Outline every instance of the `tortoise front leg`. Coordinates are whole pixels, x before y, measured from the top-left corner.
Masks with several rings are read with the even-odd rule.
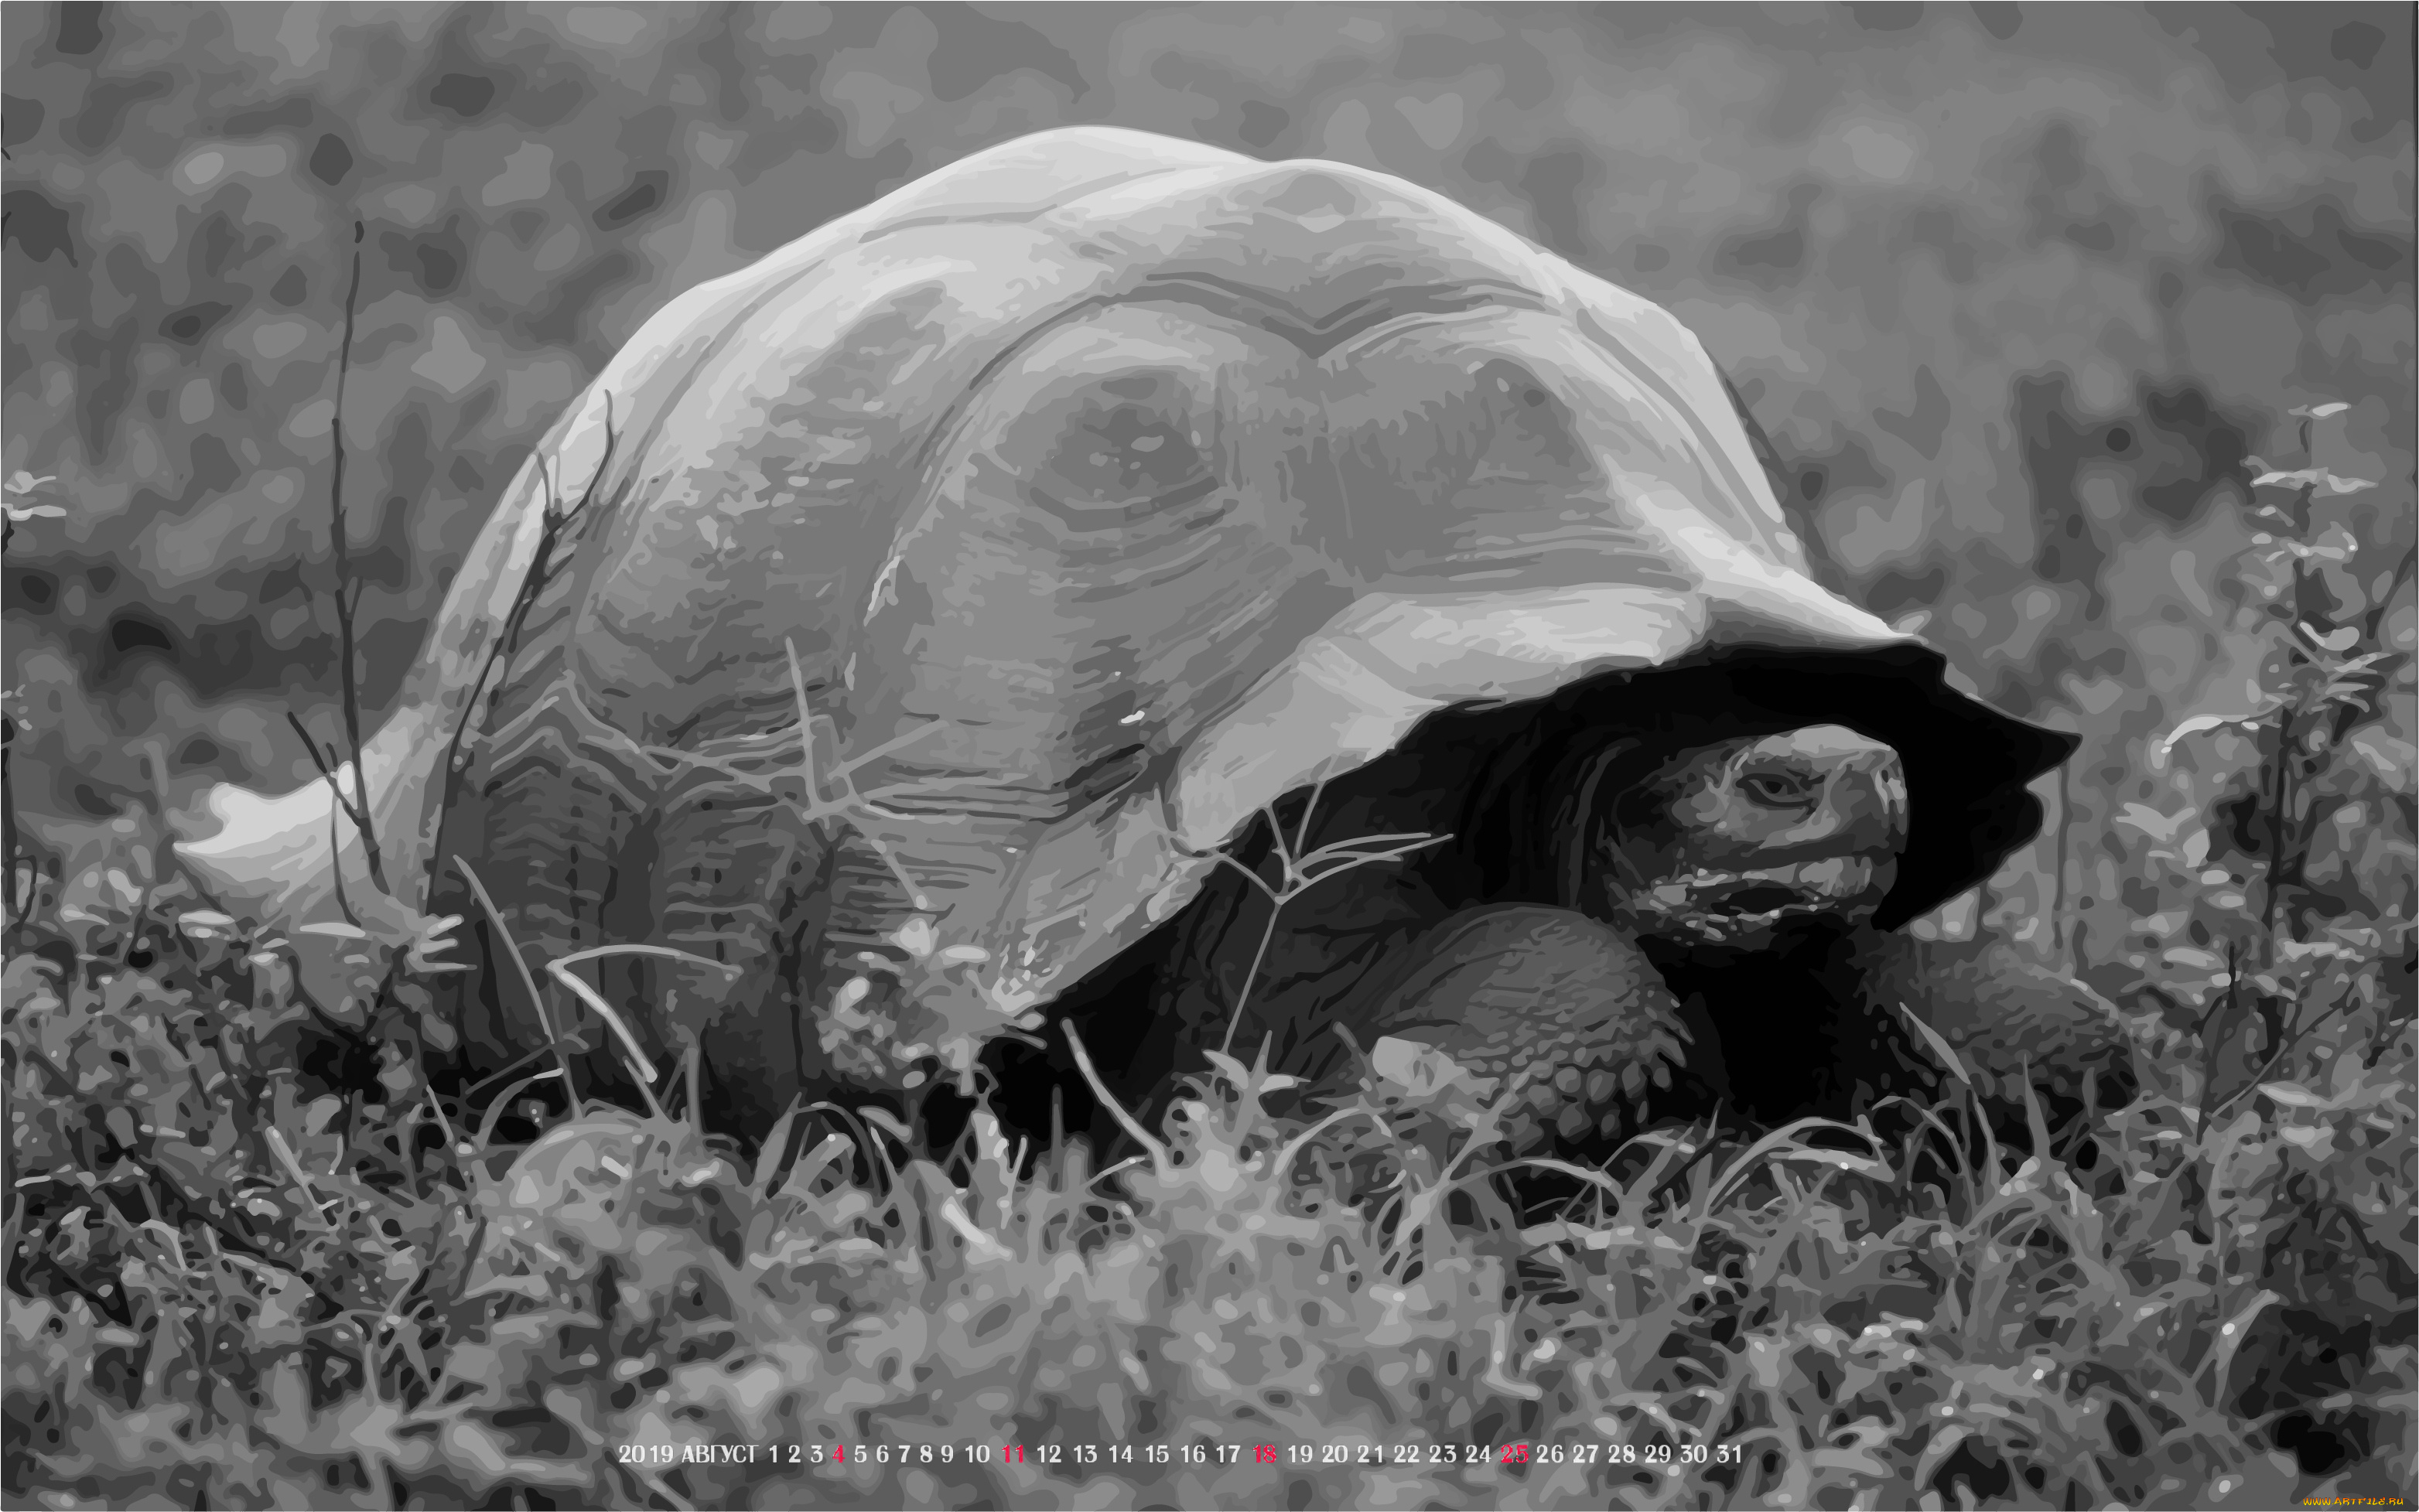
[[[2026,958],[2006,941],[1930,941],[1896,934],[1873,938],[1867,985],[1883,1012],[1904,1007],[1942,1038],[1976,1082],[1996,1129],[2014,1137],[2028,1129],[2024,1092],[2028,1079],[2053,1132],[2081,1117],[2088,1107],[2115,1108],[2131,1101],[2138,1090],[2130,1038],[2116,1009],[2088,986]]]
[[[1364,1048],[1387,1035],[1429,1046],[1478,1076],[1495,1080],[1507,1135],[1517,1153],[1547,1150],[1600,1154],[1653,1123],[1695,1118],[1712,1110],[1722,1078],[1720,1047],[1708,1024],[1686,1011],[1633,941],[1615,928],[1575,911],[1535,905],[1502,905],[1456,912],[1406,941],[1397,965],[1336,1015]],[[1343,1091],[1356,1068],[1331,1050],[1309,1066],[1310,1076],[1328,1091]]]

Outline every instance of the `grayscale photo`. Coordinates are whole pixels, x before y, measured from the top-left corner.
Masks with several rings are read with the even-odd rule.
[[[2413,15],[2409,4],[20,4],[6,7],[2,1045],[7,1092],[4,1501],[48,1508],[2407,1508],[2419,1377]]]

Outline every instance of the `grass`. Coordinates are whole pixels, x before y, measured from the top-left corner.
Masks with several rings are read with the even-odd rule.
[[[86,902],[73,938],[41,915],[15,929],[6,968],[8,1085],[6,1492],[13,1504],[435,1505],[2286,1505],[2295,1495],[2410,1490],[2413,1028],[2384,997],[2360,997],[2219,1117],[2203,1119],[2201,1046],[2145,1038],[2145,1098],[2103,1119],[2088,1167],[1982,1153],[1964,1167],[1805,1126],[1737,1149],[1671,1132],[1637,1143],[1560,1214],[1520,1215],[1491,1172],[1488,1121],[1454,1077],[1383,1041],[1357,1110],[1307,1124],[1267,1110],[1282,1081],[1223,1056],[1124,1168],[1095,1174],[1082,1150],[1020,1151],[983,1115],[958,1151],[928,1151],[889,1121],[798,1107],[753,1156],[695,1127],[693,1062],[648,1113],[531,1102],[560,1068],[446,1099],[399,1056],[362,1046],[356,1091],[312,1086],[291,1052],[311,1019],[267,941],[154,893],[116,915]],[[2303,1474],[2279,1440],[2319,1430],[2368,1445],[2348,1480]]]

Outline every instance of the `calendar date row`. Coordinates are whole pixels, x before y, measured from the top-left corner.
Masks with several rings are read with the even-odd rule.
[[[623,1462],[636,1466],[662,1467],[708,1459],[733,1463],[857,1467],[979,1465],[1054,1467],[1252,1464],[1286,1468],[1333,1466],[1379,1468],[1399,1467],[1574,1465],[1594,1464],[1689,1466],[1736,1463],[1742,1452],[1733,1444],[1562,1443],[1219,1443],[1198,1441],[1177,1444],[1017,1443],[799,1443],[726,1446],[709,1451],[699,1445],[625,1445],[619,1453]]]

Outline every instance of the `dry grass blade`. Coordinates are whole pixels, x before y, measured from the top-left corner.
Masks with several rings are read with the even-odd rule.
[[[853,819],[851,809],[860,807],[896,818],[853,787],[854,771],[940,728],[937,720],[884,743],[855,757],[836,762],[832,779],[840,786],[841,802],[825,803],[814,762],[814,724],[801,666],[793,638],[784,637],[785,651],[799,723],[800,763],[798,772],[806,792],[800,814],[809,824],[827,817],[846,821],[871,847],[899,883],[903,896],[918,910],[930,909],[930,902],[885,842]]]
[[[766,1197],[778,1194],[783,1197],[811,1198],[816,1184],[844,1158],[860,1153],[857,1143],[845,1133],[832,1132],[811,1150],[801,1153],[777,1190],[769,1185],[771,1178],[781,1173],[777,1168],[767,1168],[759,1173],[766,1184],[764,1190]]]
[[[1272,1176],[1282,1179],[1291,1162],[1320,1132],[1356,1114],[1370,1117],[1373,1123],[1382,1123],[1367,1108],[1355,1106],[1335,1110],[1307,1127],[1282,1149],[1270,1168]]]
[[[2040,1162],[2044,1171],[2048,1169],[2053,1159],[2050,1137],[2045,1117],[2034,1090],[2031,1063],[2029,1058],[2020,1061],[2021,1089],[2027,1120],[2027,1128],[2033,1147],[2033,1158]]]
[[[1974,1079],[1961,1058],[1943,1036],[1902,1000],[1895,1004],[1899,1012],[1923,1041],[1937,1060],[1963,1084],[1971,1087]]]
[[[631,1031],[616,1010],[594,989],[570,973],[562,962],[548,963],[547,971],[606,1022],[622,1044],[626,1062],[656,1116],[665,1116],[651,1089],[657,1074]]]
[[[562,1069],[542,1071],[511,1083],[504,1092],[491,1101],[478,1129],[474,1153],[484,1154],[490,1149],[494,1130],[510,1106],[513,1097],[525,1088],[544,1080],[566,1075]],[[575,1096],[573,1103],[575,1107],[579,1106]]]
[[[856,1131],[856,1146],[864,1155],[870,1172],[879,1171],[883,1176],[886,1195],[896,1189],[901,1173],[887,1148],[876,1135],[877,1125],[860,1111],[828,1100],[808,1105],[808,1112],[828,1112]]]
[[[454,859],[455,865],[468,882],[532,1002],[549,1049],[553,1052],[563,1078],[572,1115],[580,1117],[583,1108],[571,1076],[568,1057],[562,1049],[540,988],[497,905],[473,868],[457,854]]]
[[[571,968],[589,961],[621,955],[637,955],[671,959],[736,976],[732,968],[667,947],[641,945],[610,945],[577,952],[547,964],[547,971],[606,1021],[621,1042],[631,1069],[655,1115],[660,1119],[667,1117],[651,1086],[658,1075],[644,1050],[621,1015],[593,988],[572,973]]]
[[[1903,1098],[1891,1098],[1886,1102],[1906,1108],[1917,1121],[1935,1133],[1955,1156],[1955,1166],[1964,1207],[1969,1212],[1979,1209],[1986,1199],[1977,1174],[1977,1165],[1964,1137],[1950,1128],[1934,1108]]]
[[[2261,1288],[2249,1303],[2220,1327],[2208,1367],[2211,1382],[2207,1398],[2212,1406],[2222,1403],[2235,1357],[2249,1336],[2251,1325],[2261,1312],[2283,1300],[2276,1292]]]
[[[793,1130],[800,1112],[800,1101],[793,1097],[760,1147],[750,1184],[751,1195],[760,1202],[770,1197],[773,1182],[787,1156]]]
[[[1423,848],[1444,843],[1452,836],[1422,833],[1400,833],[1371,836],[1350,841],[1331,843],[1288,863],[1288,869],[1303,887],[1364,864],[1400,859]]]
[[[1520,1381],[1511,1375],[1507,1367],[1511,1352],[1510,1338],[1511,1316],[1503,1315],[1494,1319],[1490,1327],[1490,1354],[1488,1367],[1480,1378],[1484,1383],[1505,1395],[1532,1403],[1543,1400],[1545,1390],[1535,1383]]]
[[[1818,1163],[1886,1179],[1888,1174],[1887,1164],[1879,1158],[1877,1142],[1869,1132],[1825,1118],[1808,1117],[1794,1122],[1761,1138],[1729,1165],[1707,1190],[1708,1207],[1720,1203],[1764,1159],[1811,1159]],[[1839,1130],[1874,1146],[1877,1153],[1871,1157],[1856,1157],[1839,1152],[1814,1149],[1801,1144],[1799,1133],[1816,1128]]]
[[[1165,1146],[1148,1133],[1142,1126],[1109,1092],[1073,1025],[1062,1019],[1060,1024],[1068,1038],[1080,1071],[1102,1107],[1107,1108],[1128,1135],[1150,1153],[1155,1170],[1163,1177],[1170,1168],[1171,1158]]]
[[[264,1131],[274,1153],[296,1186],[303,1206],[311,1214],[316,1226],[332,1234],[336,1229],[322,1209],[310,1177],[277,1127],[270,1125]]]

